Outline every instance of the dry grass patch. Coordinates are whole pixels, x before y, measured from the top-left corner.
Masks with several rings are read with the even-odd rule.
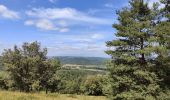
[[[51,94],[39,93],[26,93],[16,92],[4,91],[0,91],[0,100],[107,100],[106,97],[100,96],[91,96],[77,95],[63,94],[49,93]]]

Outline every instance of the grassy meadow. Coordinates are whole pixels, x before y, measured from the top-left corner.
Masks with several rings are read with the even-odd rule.
[[[79,95],[65,94],[61,94],[53,93],[55,94],[49,93],[50,94],[40,93],[26,93],[6,91],[0,91],[0,100],[107,100],[107,98],[102,96],[89,96]]]

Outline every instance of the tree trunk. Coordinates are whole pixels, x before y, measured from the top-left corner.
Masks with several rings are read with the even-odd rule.
[[[140,60],[142,65],[145,64],[145,54],[143,52],[141,55],[141,59]],[[145,49],[144,48],[144,39],[142,38],[140,38],[141,42],[141,50]]]
[[[46,86],[46,94],[48,94],[48,88]]]

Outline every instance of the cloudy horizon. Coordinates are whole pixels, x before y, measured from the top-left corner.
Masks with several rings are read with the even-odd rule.
[[[93,0],[88,1],[86,0],[42,0],[12,0],[14,1],[8,0],[0,0],[0,26],[1,24],[0,31],[0,55],[4,49],[12,48],[15,45],[21,46],[23,42],[30,42],[37,41],[41,43],[43,48],[44,47],[48,48],[48,56],[83,56],[88,57],[86,56],[95,57],[110,57],[103,52],[108,49],[105,45],[105,42],[111,40],[115,39],[114,33],[117,32],[112,28],[112,24],[117,22],[117,18],[116,11],[120,9],[128,4],[128,0],[97,0],[93,1]],[[154,0],[149,0],[151,1],[150,6]]]

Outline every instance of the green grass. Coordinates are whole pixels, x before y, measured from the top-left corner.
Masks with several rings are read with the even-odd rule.
[[[89,96],[79,95],[65,94],[49,93],[50,94],[40,93],[26,93],[16,92],[4,91],[0,91],[0,100],[107,100],[106,97],[100,96]]]

